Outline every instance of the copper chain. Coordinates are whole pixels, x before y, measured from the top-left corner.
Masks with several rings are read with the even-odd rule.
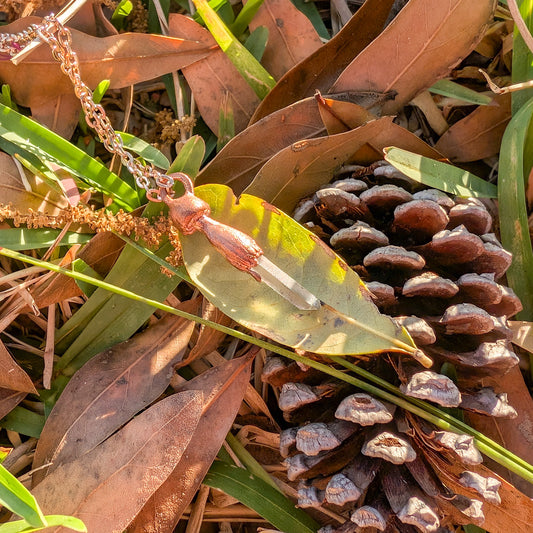
[[[25,30],[16,34],[0,34],[0,53],[5,53],[14,56],[38,36],[50,46],[54,59],[58,61],[62,70],[70,79],[74,87],[75,93],[80,101],[88,125],[96,131],[101,141],[108,151],[117,155],[129,172],[133,175],[138,186],[150,192],[150,200],[160,200],[159,193],[153,189],[154,185],[158,189],[162,188],[168,190],[173,186],[175,179],[184,182],[190,179],[185,175],[180,174],[174,178],[164,174],[152,167],[146,166],[135,160],[131,153],[124,149],[123,142],[121,138],[115,131],[103,107],[94,102],[92,90],[81,80],[78,56],[72,48],[71,32],[58,21],[53,15],[44,18],[43,24],[30,26]]]

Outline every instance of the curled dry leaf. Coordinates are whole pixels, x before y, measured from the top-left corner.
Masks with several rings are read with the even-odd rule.
[[[249,382],[251,363],[254,357],[250,355],[226,362],[222,365],[213,368],[179,387],[178,392],[191,391],[201,391],[205,397],[201,417],[184,454],[184,460],[179,462],[165,482],[146,504],[127,530],[128,533],[172,533],[182,514],[190,502],[217,454],[234,420]]]
[[[227,93],[230,105],[233,110],[235,133],[244,130],[259,102],[258,98],[254,92],[222,50],[218,48],[215,40],[207,30],[190,18],[180,14],[171,14],[169,20],[169,35],[178,37],[201,43],[212,52],[208,56],[184,67],[182,71],[190,87],[203,119],[214,133],[218,135],[219,111]]]
[[[155,78],[161,75],[181,68],[208,55],[211,50],[209,46],[192,40],[180,39],[139,33],[114,35],[102,38],[94,37],[72,29],[72,46],[79,58],[82,78],[87,85],[93,88],[103,79],[109,79],[111,88],[119,88]],[[0,78],[2,82],[10,85],[13,96],[19,105],[29,107],[46,105],[50,97],[73,93],[71,82],[62,72],[58,63],[54,60],[48,47],[42,44],[17,66],[8,61],[0,61]],[[3,32],[15,33],[24,29],[30,24],[42,22],[38,17],[27,17],[16,21],[2,28]]]
[[[387,19],[393,0],[367,0],[337,35],[287,72],[278,82],[262,102],[254,114],[251,122],[256,122],[271,113],[303,98],[312,96],[316,90],[326,93],[344,68],[380,33]]]
[[[323,184],[333,177],[335,171],[348,161],[357,158],[357,152],[368,144],[377,157],[382,149],[389,145],[411,147],[408,149],[435,159],[441,155],[413,134],[392,122],[392,117],[383,117],[348,132],[294,143],[276,154],[263,166],[251,184],[246,188],[245,192],[260,197],[287,212],[291,212],[301,198],[313,193]]]
[[[9,390],[27,393],[33,393],[37,394],[37,390],[35,388],[31,379],[28,375],[16,362],[12,357],[2,341],[0,341],[0,388],[11,389]]]
[[[491,18],[497,2],[493,0],[479,0],[473,3],[468,0],[452,0],[445,2],[438,0],[411,0],[400,12],[388,27],[368,46],[356,57],[338,78],[329,92],[358,91],[373,91],[381,93],[396,92],[395,99],[384,104],[382,113],[395,113],[417,94],[448,74],[452,68],[471,52],[480,40]]]
[[[456,162],[467,162],[474,161],[498,154],[504,132],[511,117],[511,93],[495,96],[492,104],[487,106],[480,106],[466,117],[453,125],[442,136],[434,147],[441,152],[450,160]]]
[[[268,41],[261,61],[265,68],[277,80],[298,63],[312,54],[323,45],[317,32],[308,18],[300,11],[294,5],[290,0],[265,0],[248,26],[251,32],[261,26],[268,28]]]
[[[47,463],[53,463],[47,472],[52,472],[62,464],[70,462],[91,450],[162,394],[170,382],[172,366],[180,361],[188,344],[194,326],[193,322],[172,315],[168,315],[142,333],[95,356],[72,377],[48,417],[36,450],[33,467],[37,468]],[[182,310],[194,313],[198,307],[198,300],[193,300],[181,305]],[[42,469],[36,472],[33,479],[34,487],[46,476],[46,470]]]
[[[89,531],[104,533],[123,531],[150,497],[165,481],[182,458],[198,425],[205,404],[202,391],[185,391],[162,400],[135,418],[114,435],[89,452],[69,463],[63,464],[46,477],[32,492],[36,498],[45,514],[67,514],[74,515],[83,520]],[[54,531],[66,531],[63,527]]]
[[[11,412],[13,408],[17,406],[24,398],[26,396],[26,392],[21,392],[8,389],[0,388],[0,419],[2,418]]]
[[[307,98],[274,113],[249,127],[231,140],[199,174],[194,184],[220,183],[230,186],[236,194],[240,194],[250,183],[261,167],[274,155],[287,146],[299,140],[313,137],[326,133],[314,98]]]
[[[317,95],[316,97],[319,107],[321,117],[327,129],[329,135],[341,133],[354,129],[378,117],[369,111],[364,107],[358,104],[350,102],[328,98]]]

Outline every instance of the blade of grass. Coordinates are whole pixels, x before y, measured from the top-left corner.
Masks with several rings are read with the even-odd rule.
[[[169,175],[171,173],[180,171],[185,173],[193,179],[195,178],[199,171],[205,156],[206,146],[203,137],[199,135],[195,135],[187,140],[183,146],[168,170]]]
[[[240,37],[245,31],[253,18],[265,0],[248,0],[240,11],[235,20],[229,27],[230,31],[237,37]]]
[[[75,517],[63,515],[46,515],[44,518],[46,519],[47,525],[42,527],[34,527],[26,520],[15,521],[0,525],[0,533],[31,533],[42,530],[49,527],[65,527],[78,532],[86,533],[87,529],[82,521]]]
[[[498,191],[496,186],[466,171],[454,166],[444,163],[395,147],[388,147],[383,150],[385,154],[385,159],[400,171],[416,181],[452,194],[465,197],[484,197],[493,198],[497,197]]]
[[[315,533],[320,526],[306,513],[295,507],[295,505],[277,490],[272,487],[246,470],[220,461],[215,461],[205,477],[203,483],[211,487],[221,490],[227,494],[234,497],[250,508],[254,510],[281,531],[285,533]]]
[[[533,78],[533,55],[527,46],[516,27],[514,28],[513,42],[512,71],[512,84],[529,81]],[[513,115],[520,110],[533,95],[533,88],[512,93],[512,109]],[[520,14],[530,31],[533,27],[533,0],[522,0],[520,4]]]
[[[207,27],[221,48],[231,61],[259,98],[262,100],[275,85],[275,80],[261,65],[230,31],[220,18],[210,6],[206,0],[193,0],[199,14],[204,21]]]
[[[474,437],[475,443],[483,453],[505,467],[533,484],[533,466],[469,426],[451,416],[447,413],[421,400],[404,396],[396,387],[354,365],[354,372],[362,373],[371,381],[382,386],[385,390],[329,366],[296,354],[287,349],[283,348],[228,327],[220,325],[195,315],[177,309],[157,301],[146,298],[106,282],[94,279],[66,269],[57,265],[36,259],[5,248],[0,248],[0,255],[45,268],[92,284],[120,295],[146,304],[175,315],[189,319],[278,354],[321,371],[333,377],[351,384],[407,410],[434,424],[441,429],[458,433],[465,433]],[[344,366],[352,364],[342,358],[337,358],[336,361],[343,361]]]
[[[499,165],[499,201],[501,238],[503,246],[513,254],[513,261],[507,273],[507,278],[510,286],[522,300],[523,310],[516,316],[520,320],[533,320],[533,254],[529,232],[527,208],[525,194],[525,182],[527,178],[524,174],[524,151],[532,120],[533,110],[533,97],[514,115],[506,129],[502,141]]]
[[[4,229],[0,230],[0,245],[15,250],[29,250],[43,248],[47,248],[53,244],[61,231],[57,230],[34,229],[24,228],[13,228],[11,229]],[[67,232],[59,243],[60,246],[78,244],[86,244],[93,236],[93,234],[83,234],[71,232]]]
[[[432,93],[464,101],[470,103],[480,105],[487,105],[491,102],[492,98],[487,95],[479,93],[450,80],[442,79],[433,84],[428,90]]]
[[[116,174],[109,171],[103,164],[89,156],[81,150],[66,140],[31,119],[20,114],[6,106],[0,104],[0,136],[36,156],[43,161],[50,161],[71,172],[96,189],[109,195],[122,207],[131,210],[140,205],[139,197],[136,191],[119,178]]]
[[[152,145],[129,133],[117,131],[117,134],[122,138],[125,148],[141,156],[145,161],[165,170],[169,168],[170,163],[164,154]]]
[[[31,526],[39,527],[46,526],[47,522],[40,509],[33,495],[4,467],[0,464],[0,504],[19,516],[23,517]]]
[[[40,435],[45,421],[45,417],[34,412],[19,406],[17,406],[7,415],[0,421],[0,427],[14,431],[30,437],[38,438]]]

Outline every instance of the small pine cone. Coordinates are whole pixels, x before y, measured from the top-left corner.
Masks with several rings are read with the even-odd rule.
[[[362,356],[360,365],[400,387],[404,394],[446,407],[459,407],[492,416],[514,418],[517,412],[508,404],[506,394],[481,385],[481,378],[504,374],[519,361],[510,346],[507,319],[522,308],[512,290],[498,283],[511,263],[511,255],[505,251],[493,233],[493,218],[484,203],[476,199],[452,198],[439,190],[425,189],[384,162],[379,162],[348,177],[331,183],[301,202],[293,215],[334,248],[364,280],[380,311],[393,317],[436,362],[430,371],[391,353],[384,357]],[[281,449],[290,482],[297,483],[300,507],[329,506],[347,519],[341,527],[325,526],[324,533],[350,532],[369,527],[379,531],[448,531],[447,526],[483,522],[482,500],[497,502],[498,481],[468,471],[468,465],[477,465],[483,460],[470,437],[437,430],[413,415],[342,382],[323,377],[315,370],[272,356],[267,361],[262,379],[280,389],[279,406],[288,422],[295,425],[281,433]],[[460,483],[468,490],[458,495],[445,486],[433,470],[428,459],[435,453],[466,465]],[[438,372],[444,363],[452,363],[457,371],[457,384]]]

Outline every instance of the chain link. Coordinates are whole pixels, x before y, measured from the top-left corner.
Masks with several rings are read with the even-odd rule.
[[[117,155],[129,172],[133,175],[138,186],[148,191],[154,186],[169,189],[173,186],[175,180],[170,176],[163,174],[154,168],[143,165],[133,158],[131,153],[124,149],[122,138],[117,135],[103,107],[95,103],[91,89],[82,81],[77,54],[72,48],[71,32],[52,15],[44,18],[43,24],[30,26],[25,30],[16,34],[0,34],[0,53],[6,53],[13,57],[32,41],[38,37],[47,43],[51,49],[54,59],[59,62],[61,69],[70,79],[74,87],[75,94],[80,101],[88,125],[95,130],[104,146],[108,151]],[[154,197],[152,192],[151,199],[161,199],[158,194]]]

